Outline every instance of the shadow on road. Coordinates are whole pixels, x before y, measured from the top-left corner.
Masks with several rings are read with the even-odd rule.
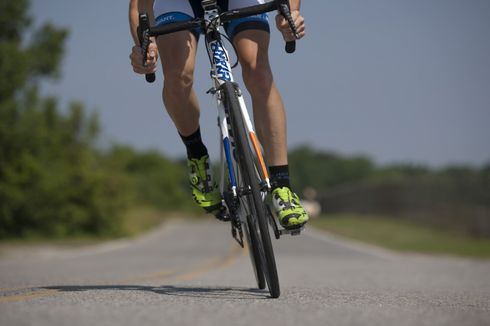
[[[65,285],[63,286],[50,286],[42,287],[43,289],[56,290],[62,292],[98,291],[138,291],[149,292],[163,295],[189,297],[228,300],[246,300],[269,299],[269,293],[265,290],[249,288],[217,287],[203,287],[181,286],[167,285],[157,286],[135,285]]]

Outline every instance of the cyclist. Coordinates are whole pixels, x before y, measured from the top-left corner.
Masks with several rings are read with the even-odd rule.
[[[148,49],[146,66],[142,66],[142,50],[139,44],[137,30],[139,12],[147,12],[152,26],[187,20],[204,16],[200,0],[130,0],[129,13],[130,30],[135,43],[130,58],[134,72],[141,74],[154,73],[157,69],[157,58],[161,58],[164,78],[163,97],[164,105],[174,123],[187,151],[189,172],[192,194],[196,203],[210,213],[216,213],[221,208],[221,200],[218,188],[211,175],[208,152],[201,138],[199,120],[200,111],[193,85],[193,76],[199,31],[183,31],[166,35],[153,39]],[[268,14],[263,14],[235,20],[225,25],[225,30],[236,47],[244,82],[252,98],[254,120],[258,136],[262,143],[269,168],[272,186],[272,201],[281,225],[285,227],[295,227],[307,222],[308,216],[301,204],[298,197],[291,189],[288,166],[285,111],[281,96],[274,82],[268,58],[269,34]],[[218,4],[223,11],[264,3],[264,0],[217,0]],[[304,20],[300,13],[300,0],[291,0],[291,14],[297,26],[300,38],[305,34]],[[287,42],[295,39],[285,19],[279,15],[275,17],[277,27]]]

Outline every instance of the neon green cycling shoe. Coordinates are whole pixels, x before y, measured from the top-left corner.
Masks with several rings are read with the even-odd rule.
[[[287,187],[280,187],[272,190],[272,202],[277,216],[281,225],[286,228],[293,228],[300,227],[306,223],[309,218],[306,212],[302,206],[300,202],[299,197]]]
[[[208,213],[215,213],[219,211],[222,205],[221,197],[216,183],[212,179],[209,161],[209,156],[206,155],[198,159],[194,158],[188,159],[187,163],[189,170],[189,179],[194,201]]]

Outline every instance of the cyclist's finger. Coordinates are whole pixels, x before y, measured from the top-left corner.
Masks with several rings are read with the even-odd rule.
[[[279,30],[282,30],[289,27],[287,20],[280,14],[279,14],[275,16],[276,24],[276,25]]]
[[[299,14],[299,11],[294,11],[292,12],[293,20],[294,22],[299,36],[301,37],[305,35],[304,34],[305,26],[304,28],[305,22],[304,17]]]
[[[129,57],[131,64],[133,67],[137,67],[141,66],[141,56],[133,52],[132,52]]]
[[[142,61],[143,55],[142,56],[142,51],[140,47],[134,46],[132,49],[130,56],[130,57],[132,64],[135,63],[137,63],[137,61]]]
[[[283,35],[284,41],[292,41],[296,39],[295,35],[293,34],[287,21],[282,15],[276,15],[276,24],[278,28]],[[293,17],[297,30],[299,38],[301,38],[305,35],[304,18],[300,15],[298,11],[293,11],[292,13]]]
[[[304,24],[304,17],[300,15],[299,15],[294,18],[294,22],[297,28],[298,28],[302,25]]]
[[[139,74],[147,74],[155,72],[157,70],[156,61],[157,55],[153,53],[153,56],[151,60],[147,60],[147,64],[145,67],[143,64],[143,56],[140,47],[133,47],[133,49],[129,57],[130,57],[131,64],[133,68],[133,71]]]
[[[130,57],[131,61],[131,62],[135,62],[139,60],[138,59],[141,61],[142,60],[142,56],[141,54],[132,52],[129,57]]]
[[[288,42],[296,40],[296,39],[292,32],[290,31],[283,33],[283,37],[286,42]]]
[[[144,67],[139,65],[133,65],[133,70],[135,73],[142,74],[147,74],[156,72],[157,68],[156,65],[148,66]]]
[[[157,69],[157,59],[155,55],[151,56],[149,56],[147,61],[146,63],[145,70],[146,68],[146,73],[151,73],[156,71]]]
[[[155,57],[151,58],[153,59],[148,58],[145,65],[142,64],[142,62],[139,62],[138,67],[142,72],[146,74],[155,72],[157,67],[157,62]]]
[[[292,31],[289,27],[289,24],[287,27],[280,29],[281,34],[282,34],[285,41],[293,41],[295,38]]]
[[[292,41],[296,40],[296,38],[293,32],[289,26],[289,24],[287,27],[281,30],[281,32],[285,41]],[[299,32],[298,30],[298,34],[300,34]]]
[[[148,61],[154,61],[156,58],[156,53],[154,51],[150,51],[149,53],[148,51],[147,60]]]
[[[139,74],[143,74],[145,73],[145,69],[142,67],[136,65],[132,65],[133,70],[134,72]]]
[[[144,67],[136,61],[132,59],[131,60],[131,64],[134,72],[141,74],[145,73],[145,67]]]
[[[157,57],[155,53],[149,53],[147,57],[146,65],[148,65],[146,66],[155,65],[157,61]]]
[[[145,70],[145,73],[152,73],[156,71],[157,69],[156,61],[155,60],[151,62],[147,62],[147,64],[145,68],[144,66]]]
[[[150,43],[148,49],[147,60],[157,60],[158,56],[158,54],[157,47],[155,43]]]
[[[138,46],[133,46],[132,49],[132,55],[137,56],[141,56],[142,58],[142,48]]]
[[[297,27],[297,30],[299,38],[301,38],[305,36],[305,25],[303,20]]]

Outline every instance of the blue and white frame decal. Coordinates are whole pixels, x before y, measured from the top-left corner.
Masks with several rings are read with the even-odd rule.
[[[210,51],[212,55],[212,60],[215,72],[218,79],[229,81],[233,81],[229,59],[228,54],[224,48],[221,45],[220,41],[213,41],[209,43]]]

